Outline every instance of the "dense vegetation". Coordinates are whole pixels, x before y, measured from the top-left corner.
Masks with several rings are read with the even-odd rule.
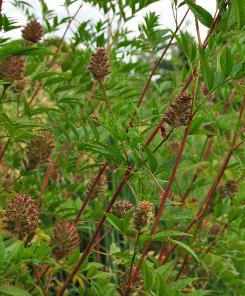
[[[157,0],[64,0],[67,17],[60,18],[49,7],[49,1],[39,0],[42,11],[42,19],[37,19],[34,8],[26,1],[13,0],[13,4],[26,16],[27,22],[23,28],[11,15],[5,15],[4,2],[0,1],[1,15],[0,82],[1,86],[0,116],[0,294],[20,296],[35,295],[83,295],[90,296],[139,295],[180,296],[210,295],[245,296],[245,268],[244,165],[245,161],[244,138],[244,111],[245,106],[244,83],[244,42],[245,2],[241,0],[217,0],[217,8],[214,16],[191,0],[170,0],[176,27],[174,31],[161,27],[158,14],[149,12],[135,34],[131,34],[127,24],[136,14]],[[104,18],[97,22],[89,21],[79,22],[77,15],[86,3],[99,9]],[[192,33],[186,30],[186,17],[192,14],[196,18]],[[11,31],[22,27],[22,40],[9,39]],[[204,40],[200,35],[200,24],[205,25],[209,32]],[[55,37],[57,30],[65,32],[62,38]],[[74,5],[78,8],[74,15],[69,13]],[[184,12],[182,20],[178,14],[180,10]]]

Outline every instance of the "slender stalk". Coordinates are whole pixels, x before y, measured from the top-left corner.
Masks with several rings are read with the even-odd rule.
[[[245,96],[244,94],[242,105],[241,107],[237,125],[238,127],[233,139],[231,146],[228,150],[224,159],[217,173],[216,177],[209,190],[204,200],[194,218],[187,228],[183,231],[187,234],[198,221],[197,227],[197,231],[200,227],[200,225],[208,210],[213,197],[217,187],[220,181],[224,174],[226,168],[234,151],[237,147],[236,142],[239,132],[240,131],[239,126],[242,120],[245,107]],[[162,264],[166,263],[171,254],[172,254],[177,246],[177,244],[175,244],[169,251],[167,255],[165,256],[164,260],[161,261]],[[178,238],[178,241],[182,241],[184,239],[185,235],[183,235]]]
[[[225,224],[223,228],[217,236],[216,238],[211,244],[204,252],[202,256],[203,257],[210,252],[210,251],[218,242],[221,236],[225,231],[228,227],[228,224]],[[197,266],[194,266],[188,273],[188,274],[192,274],[195,270]]]
[[[40,203],[41,198],[43,195],[48,184],[48,182],[50,178],[54,171],[55,167],[56,166],[58,162],[68,145],[67,143],[64,143],[55,159],[53,160],[46,173],[43,179],[43,181],[41,187],[40,194],[38,200]]]
[[[22,171],[18,177],[17,177],[9,184],[0,191],[0,194],[4,192],[11,187],[20,179],[28,172],[25,170],[23,172]]]
[[[109,96],[108,96],[103,82],[100,83],[101,86],[106,99],[107,104],[109,108],[111,114],[115,122],[116,119],[109,99]]]
[[[94,79],[92,87],[90,91],[89,96],[87,103],[89,104],[93,99],[96,89],[96,82]]]
[[[138,108],[140,107],[147,92],[149,88],[152,78],[161,62],[171,45],[177,33],[181,27],[188,14],[189,10],[190,9],[188,9],[179,24],[176,28],[171,37],[168,43],[160,57],[154,64],[152,68],[151,72],[144,86],[139,99],[137,102],[136,107]],[[132,116],[127,128],[127,132],[131,126],[132,126],[134,118],[136,114],[136,111],[135,111]]]
[[[37,281],[36,279],[36,283],[40,283],[39,284],[41,283],[41,280],[46,274],[50,268],[51,266],[49,265],[44,269],[40,276],[41,277],[38,277],[35,266],[33,264],[33,268]],[[34,292],[35,287],[34,285],[28,292],[31,293],[33,290]],[[41,286],[42,288],[42,285],[40,285]]]
[[[175,279],[176,282],[179,278],[184,269],[184,268],[188,261],[189,257],[188,253],[185,257],[180,269]]]
[[[71,25],[71,24],[76,17],[79,12],[81,9],[83,5],[83,3],[81,3],[81,4],[78,8],[75,13],[70,19],[64,32],[57,47],[52,59],[51,60],[47,68],[47,70],[51,70],[50,69],[53,65],[57,57],[57,55],[60,49],[62,44],[63,44],[65,37]],[[28,103],[30,105],[31,105],[35,98],[38,94],[42,87],[42,83],[40,80],[31,98]]]
[[[199,226],[203,218],[204,218],[207,207],[216,190],[217,186],[219,183],[224,173],[226,167],[229,161],[233,151],[233,147],[229,149],[223,162],[219,170],[215,179],[210,188],[208,193],[205,198],[204,202],[200,207],[195,217],[189,225],[184,231],[184,233],[189,233],[189,232],[196,223],[199,222]],[[177,246],[177,244],[175,244],[169,251],[161,262],[161,264],[165,264],[170,256],[174,251]],[[183,240],[185,235],[183,235],[178,238],[178,242]]]
[[[47,294],[45,290],[39,277],[37,273],[35,268],[34,267],[33,265],[33,269],[36,277],[38,281],[39,285],[40,286],[42,290],[44,295],[47,296]]]
[[[165,190],[162,194],[160,205],[156,216],[154,222],[153,226],[151,230],[151,235],[152,235],[156,232],[159,221],[165,207],[168,196],[175,179],[176,174],[181,158],[184,148],[190,129],[191,122],[190,120],[187,127],[185,130],[184,136],[181,142],[180,147],[178,154],[176,158],[175,164],[172,170],[168,185],[167,186]],[[151,240],[150,240],[146,243],[137,266],[133,274],[132,273],[131,281],[132,285],[133,285],[138,274],[140,270],[143,259],[144,259],[151,244]],[[126,296],[129,294],[125,295]]]
[[[131,277],[134,265],[135,257],[136,259],[137,249],[138,245],[141,232],[141,229],[139,229],[137,233],[134,249],[133,254],[131,261],[129,272],[129,278],[128,285],[125,295],[126,295],[130,292],[131,288]]]
[[[79,211],[76,216],[75,221],[74,219],[75,224],[77,224],[80,218],[88,204],[91,199],[96,186],[102,175],[106,169],[107,167],[106,163],[100,170],[96,177],[93,181],[93,182],[89,188],[88,192]]]
[[[3,148],[0,154],[0,165],[3,159],[3,157],[9,145],[11,140],[9,139],[11,138],[9,138]]]
[[[185,192],[182,197],[183,204],[191,191],[196,180],[202,171],[201,167],[200,169],[199,167],[195,172],[192,178],[191,182],[189,186]],[[208,141],[208,146],[207,144],[205,151],[200,155],[203,155],[204,156],[200,158],[204,160],[204,161],[207,160],[208,156],[209,156],[213,146],[214,142],[214,138],[212,137],[207,136],[206,141]],[[224,107],[224,109],[219,113],[221,114],[225,114],[227,111],[230,105],[236,94],[237,93],[233,90],[230,95]],[[206,142],[205,143],[206,145]]]
[[[221,114],[225,114],[227,110],[230,106],[232,102],[236,95],[236,91],[234,90],[233,89],[225,105],[223,110],[222,110]]]
[[[113,111],[110,101],[109,97],[107,93],[103,82],[100,83],[103,90],[103,92],[106,98],[107,104],[110,110],[110,112],[114,121],[116,129],[117,134],[119,135],[118,128],[117,130],[116,123],[116,118]],[[128,157],[127,154],[123,141],[120,141],[122,145],[122,149],[123,149],[126,160],[128,161]]]
[[[181,142],[179,151],[170,177],[169,182],[162,196],[160,205],[156,216],[154,222],[151,232],[152,235],[156,232],[159,221],[163,211],[171,188],[174,182],[176,175],[177,171],[184,148],[190,129],[192,118],[190,118],[185,133]],[[198,72],[200,64],[198,60],[195,68],[182,88],[182,92],[184,92],[190,84],[194,77],[195,78],[194,85],[194,98],[196,97],[197,88],[198,80]],[[132,276],[132,284],[133,284],[140,270],[143,260],[146,255],[149,248],[151,244],[151,239],[146,244],[143,250],[142,254],[135,271]],[[220,19],[220,15],[219,13],[214,21],[202,46],[204,49],[206,48],[209,36],[214,32]],[[159,124],[156,129],[152,132],[155,134],[159,130],[161,126]],[[192,103],[192,114],[193,110],[194,99]]]
[[[2,6],[3,0],[0,0],[0,18],[2,14]]]
[[[57,296],[59,296],[63,295],[65,291],[68,287],[74,276],[77,272],[84,261],[90,253],[95,242],[95,240],[103,224],[106,219],[106,214],[109,213],[121,190],[126,183],[129,178],[130,178],[131,174],[131,170],[127,169],[124,174],[124,175],[115,192],[112,197],[110,202],[107,208],[98,223],[94,233],[91,238],[84,251],[81,255],[78,261],[73,267],[69,276],[68,276],[61,289],[58,293]]]

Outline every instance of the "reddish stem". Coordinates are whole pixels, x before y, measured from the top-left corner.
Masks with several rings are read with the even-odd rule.
[[[236,91],[234,90],[232,90],[232,91],[229,98],[228,99],[225,105],[223,110],[222,110],[221,114],[225,114],[227,110],[230,106],[232,102],[236,95]]]
[[[173,170],[172,170],[169,182],[165,190],[162,195],[160,206],[157,213],[151,232],[152,235],[156,232],[159,221],[162,213],[165,207],[166,202],[171,188],[176,176],[177,169],[183,152],[184,148],[190,129],[191,123],[191,119],[190,119],[183,138],[181,142],[179,151],[178,152]],[[151,244],[151,240],[149,240],[146,244],[144,248],[140,259],[134,273],[132,275],[131,281],[131,285],[133,285],[138,274],[141,268],[142,262],[147,253],[148,250]],[[207,43],[209,37],[214,31],[220,19],[220,15],[218,15],[216,19],[214,21],[202,46],[205,50]],[[191,74],[182,88],[181,92],[183,92],[187,89],[194,77],[197,71],[197,67],[195,67],[192,74]],[[158,129],[160,129],[161,125],[158,125]],[[153,132],[156,134],[156,128]]]
[[[225,157],[219,169],[215,179],[210,188],[204,200],[195,216],[195,217],[189,225],[184,231],[184,233],[188,233],[192,228],[195,223],[198,222],[197,228],[197,232],[200,228],[201,223],[203,220],[208,210],[217,187],[220,181],[224,174],[226,168],[228,164],[234,150],[237,147],[236,142],[240,129],[239,130],[239,125],[242,119],[244,111],[245,105],[245,96],[244,94],[242,104],[238,120],[238,127],[233,139],[231,146],[227,152]],[[174,251],[177,246],[177,244],[175,244],[170,250],[166,256],[161,262],[162,264],[166,263],[168,259]],[[182,241],[184,239],[185,235],[183,235],[178,238],[178,241]]]
[[[77,224],[81,216],[89,202],[92,197],[94,191],[97,184],[105,170],[107,166],[108,165],[104,165],[100,170],[98,174],[94,180],[91,186],[90,186],[87,194],[79,211],[74,221],[75,223],[76,224]]]
[[[191,120],[190,120],[187,127],[186,127],[184,135],[180,145],[180,149],[179,150],[176,159],[175,164],[172,170],[168,185],[162,194],[161,202],[157,213],[154,222],[153,226],[151,230],[151,235],[152,235],[156,232],[160,218],[162,214],[166,204],[166,202],[172,186],[175,180],[177,169],[179,165],[182,155],[184,148],[190,129],[191,124]],[[142,262],[146,255],[151,244],[151,240],[149,240],[145,245],[139,261],[131,278],[131,283],[132,287],[138,274],[141,268]]]
[[[57,53],[58,53],[60,49],[62,44],[63,44],[65,37],[70,27],[72,22],[76,17],[82,7],[83,3],[78,7],[78,8],[74,15],[73,15],[69,21],[62,37],[61,38],[59,43],[53,56],[47,69],[48,70],[52,67],[57,57]],[[40,80],[31,98],[28,103],[30,105],[31,105],[33,101],[38,94],[42,87],[42,84]]]
[[[90,91],[89,96],[87,103],[89,104],[93,99],[96,89],[96,82],[94,79],[93,84]]]
[[[38,200],[39,203],[41,199],[41,198],[43,195],[48,184],[48,182],[55,169],[55,165],[56,166],[64,151],[67,147],[68,144],[66,143],[64,143],[60,150],[58,154],[49,167],[44,177],[41,188],[40,193]]]
[[[93,235],[79,259],[78,262],[74,265],[70,274],[64,283],[64,284],[61,289],[58,293],[57,296],[62,296],[68,287],[72,280],[74,276],[77,272],[84,261],[90,253],[95,242],[97,236],[103,224],[106,219],[106,214],[109,213],[113,205],[121,191],[121,190],[131,176],[131,170],[127,169],[124,174],[124,175],[115,192],[113,195],[111,200],[107,208],[98,223],[96,227],[95,231]]]
[[[200,174],[202,170],[201,168],[198,168],[194,174],[192,178],[191,182],[188,188],[182,197],[182,202],[184,203],[190,192],[194,183]],[[214,142],[214,138],[210,136],[209,141],[204,153],[203,158],[204,161],[207,160],[208,156],[209,156],[213,146]],[[236,94],[235,90],[233,90],[230,95],[224,107],[224,108],[220,114],[225,114],[227,111],[236,95]]]
[[[0,154],[0,164],[2,162],[3,158],[4,155],[10,143],[10,137],[4,146]]]
[[[138,108],[140,107],[145,96],[149,88],[152,78],[156,71],[163,58],[167,52],[171,45],[173,40],[174,40],[175,36],[179,30],[183,23],[189,11],[189,9],[188,9],[185,14],[180,23],[176,28],[175,32],[172,35],[166,47],[158,60],[154,64],[152,68],[151,72],[144,86],[139,99],[137,102],[136,107]],[[133,114],[131,119],[128,125],[127,130],[128,131],[131,126],[132,126],[134,117],[135,117],[136,113],[136,110]]]

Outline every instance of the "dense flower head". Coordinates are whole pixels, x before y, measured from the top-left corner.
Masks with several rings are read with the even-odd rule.
[[[39,133],[41,137],[32,138],[27,147],[26,154],[26,160],[25,164],[27,170],[35,169],[38,165],[48,163],[55,147],[54,138],[54,136],[52,132],[46,131],[41,131],[37,132]]]
[[[187,125],[191,115],[192,98],[189,94],[185,93],[180,94],[169,107],[166,112],[164,116],[164,121],[168,123],[171,126],[177,128],[175,127],[185,126]]]
[[[27,24],[22,31],[22,35],[23,39],[24,39],[33,43],[36,43],[40,41],[43,36],[43,28],[41,24],[35,20],[33,20],[28,23]]]
[[[123,201],[116,201],[113,206],[111,210],[111,213],[115,216],[121,219],[122,218],[133,208],[133,204],[126,200],[121,200]]]
[[[154,208],[153,204],[149,201],[143,201],[138,204],[134,214],[133,221],[134,227],[139,230],[149,225],[154,215]]]
[[[72,221],[61,220],[56,222],[54,228],[53,233],[51,237],[51,242],[50,244],[53,249],[53,254],[56,259],[59,259],[64,258],[71,254],[75,249],[79,248],[80,244],[80,238],[76,225],[73,221]]]
[[[107,76],[111,73],[111,69],[110,67],[108,54],[106,49],[102,48],[98,48],[96,52],[92,54],[88,68],[89,71],[92,75],[94,79],[95,80],[99,82],[103,82],[106,76]]]
[[[220,188],[220,191],[223,196],[226,197],[230,197],[234,195],[239,191],[238,186],[236,181],[232,179],[227,180]]]
[[[23,57],[21,56],[9,56],[11,57],[1,58],[0,61],[0,79],[5,81],[9,83],[11,83],[17,80],[22,80],[24,77],[24,71],[25,61]]]
[[[8,231],[13,235],[18,237],[19,239],[23,239],[30,238],[34,235],[38,225],[39,221],[39,210],[38,203],[34,200],[28,195],[24,194],[18,194],[11,200],[5,212],[4,219],[3,217],[4,228]]]

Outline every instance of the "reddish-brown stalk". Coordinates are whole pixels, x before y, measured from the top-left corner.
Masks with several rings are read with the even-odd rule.
[[[189,259],[189,255],[187,254],[184,259],[180,269],[175,279],[176,282],[178,280],[186,265]]]
[[[184,135],[180,145],[180,150],[179,148],[178,154],[176,158],[175,164],[172,170],[170,178],[168,184],[166,188],[162,194],[160,205],[156,216],[154,222],[153,226],[151,230],[151,235],[152,235],[156,232],[160,218],[165,207],[168,196],[171,188],[175,180],[175,178],[178,166],[180,162],[181,158],[184,148],[190,129],[191,124],[191,120],[190,120],[187,127],[186,127]],[[131,286],[133,286],[136,278],[140,270],[143,259],[144,259],[151,244],[151,240],[149,240],[145,245],[145,246],[142,252],[141,257],[139,261],[131,278]],[[129,294],[125,295],[126,296]]]
[[[198,222],[197,227],[197,232],[200,228],[200,226],[202,221],[206,214],[209,209],[213,197],[217,187],[223,175],[231,157],[233,152],[237,147],[240,143],[238,145],[236,144],[237,138],[239,134],[240,129],[239,127],[242,120],[243,115],[245,106],[245,95],[244,95],[241,108],[240,111],[238,121],[238,127],[233,139],[232,143],[226,154],[226,155],[217,173],[216,177],[209,190],[204,200],[195,216],[195,217],[189,225],[184,231],[184,233],[188,233],[196,223],[197,222]],[[177,246],[177,244],[175,244],[161,261],[161,264],[165,264]],[[184,239],[185,235],[183,235],[178,238],[178,242]]]
[[[105,171],[107,167],[107,165],[104,165],[100,170],[96,177],[93,181],[93,182],[89,187],[88,193],[87,194],[80,209],[77,214],[75,220],[74,219],[75,224],[77,224],[80,218],[88,204],[92,197],[96,186],[102,175]]]
[[[194,183],[202,171],[201,167],[200,169],[199,167],[195,172],[193,176],[189,186],[185,192],[182,197],[182,202],[184,203],[189,194],[192,189]],[[207,145],[203,155],[203,160],[206,161],[212,149],[214,143],[214,139],[213,137],[209,137],[208,140],[208,145]],[[236,93],[233,89],[225,105],[223,110],[219,113],[221,114],[225,114],[229,107],[236,94]]]
[[[163,211],[171,188],[175,180],[176,174],[185,145],[190,129],[192,118],[190,118],[180,145],[180,147],[176,159],[175,164],[172,170],[169,182],[162,196],[160,205],[156,216],[154,222],[151,232],[152,235],[156,232],[159,221]],[[151,244],[151,239],[146,244],[144,248],[139,261],[131,278],[131,285],[133,286],[136,278],[141,268],[142,261],[146,255],[149,248]],[[199,61],[192,73],[189,77],[182,89],[182,93],[186,90],[189,85],[194,77],[197,77],[195,81],[194,88],[194,97],[195,99],[197,89],[199,63]],[[202,46],[204,49],[206,48],[209,36],[214,32],[218,23],[220,19],[220,14],[218,14],[212,25]],[[192,111],[193,109],[193,101],[192,103]],[[160,127],[158,124],[158,130]],[[156,128],[153,132],[155,133]]]
[[[0,154],[0,165],[3,159],[4,154],[6,151],[10,143],[10,137],[4,146]]]
[[[127,169],[124,174],[124,175],[115,192],[112,197],[110,202],[108,206],[97,225],[97,226],[93,235],[87,245],[84,251],[80,257],[78,261],[73,267],[69,276],[68,276],[61,289],[58,293],[57,296],[59,296],[63,295],[65,291],[68,287],[74,276],[77,272],[84,261],[90,253],[93,246],[96,238],[103,224],[106,219],[106,214],[109,213],[121,190],[126,183],[129,178],[130,178],[131,174],[131,170]]]
[[[71,17],[63,34],[57,47],[52,59],[51,60],[46,70],[48,71],[53,65],[57,57],[57,55],[60,49],[62,44],[63,44],[65,37],[71,25],[71,24],[76,17],[82,7],[83,3],[78,7],[78,8],[74,15]],[[31,105],[35,98],[38,94],[42,87],[42,83],[43,82],[39,81],[37,86],[31,98],[28,103],[30,105]]]
[[[40,194],[38,200],[39,203],[41,199],[41,198],[43,195],[48,184],[48,182],[55,169],[55,165],[56,166],[58,162],[68,145],[67,143],[64,143],[55,159],[52,161],[43,179],[43,181],[41,187]]]
[[[140,107],[147,92],[149,88],[152,78],[156,71],[163,58],[172,44],[173,41],[176,35],[183,23],[189,11],[189,9],[188,9],[179,24],[176,28],[169,41],[169,42],[163,52],[159,59],[153,64],[151,72],[144,86],[139,99],[138,100],[136,106],[138,108]],[[134,118],[136,114],[136,111],[135,111],[132,116],[127,128],[126,131],[128,131],[131,126],[132,126]]]
[[[218,243],[220,238],[221,238],[222,235],[228,227],[228,224],[225,224],[218,235],[216,237],[209,247],[204,251],[202,256],[204,256],[209,253],[212,248]],[[192,274],[196,268],[198,266],[194,266],[188,273],[188,274]]]
[[[236,95],[236,91],[234,90],[232,90],[232,91],[229,98],[228,99],[225,105],[223,110],[222,110],[221,114],[225,114],[227,110],[231,104]]]
[[[183,193],[181,200],[183,204],[191,191],[193,187],[193,185],[196,180],[202,171],[202,168],[197,168],[197,169],[194,174],[188,187],[184,194]],[[205,161],[207,160],[211,150],[214,142],[214,138],[213,137],[209,137],[211,138],[208,138],[208,143],[205,150],[203,154],[202,160]]]
[[[89,96],[87,103],[89,104],[93,99],[96,89],[96,82],[94,79],[93,84],[90,91]]]

